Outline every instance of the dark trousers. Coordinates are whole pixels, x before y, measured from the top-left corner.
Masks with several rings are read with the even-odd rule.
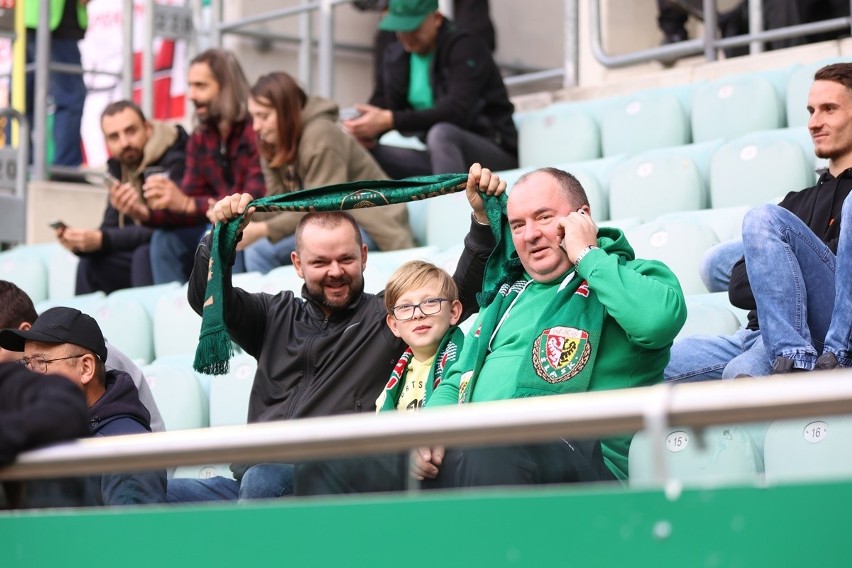
[[[116,290],[132,287],[153,285],[153,280],[150,257],[150,245],[146,244],[138,247],[132,251],[120,251],[107,254],[81,257],[77,269],[75,293],[79,295],[99,291],[108,294]]]

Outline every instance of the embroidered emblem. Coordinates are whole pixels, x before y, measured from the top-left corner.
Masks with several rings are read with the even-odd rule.
[[[473,374],[473,370],[465,372],[461,375],[460,379],[458,400],[459,404],[465,403],[466,392]]]
[[[474,333],[474,337],[479,337],[481,333],[482,326],[480,324],[475,331]]]
[[[588,333],[582,330],[566,327],[555,327],[543,331],[535,341],[532,351],[532,357],[536,374],[549,383],[556,383],[568,380],[577,375],[585,366],[589,359],[592,347],[589,341]]]
[[[579,286],[575,292],[575,294],[588,298],[589,294],[589,288],[587,283],[588,282],[584,280]]]
[[[340,208],[341,210],[362,208],[385,205],[390,203],[383,194],[377,191],[376,190],[360,190],[346,195],[341,201]]]

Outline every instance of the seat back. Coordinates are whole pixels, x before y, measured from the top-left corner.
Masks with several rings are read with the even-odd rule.
[[[602,152],[604,156],[612,156],[622,154],[635,154],[649,149],[688,144],[691,140],[691,128],[689,119],[677,97],[672,93],[656,90],[649,90],[637,93],[608,107],[603,113],[601,125]]]
[[[719,138],[731,139],[752,131],[775,129],[786,126],[786,113],[781,101],[772,83],[768,78],[755,74],[750,75],[732,76],[711,82],[697,89],[693,99],[691,123],[693,139],[696,143]]]
[[[201,318],[189,305],[186,294],[186,285],[166,290],[156,304],[153,322],[154,328],[154,344],[155,356],[159,358],[172,355],[190,355],[195,353],[201,326]]]
[[[687,485],[700,486],[740,483],[754,483],[763,469],[763,462],[748,432],[739,426],[725,426],[708,427],[699,433],[688,427],[669,429],[663,439],[652,441],[663,448],[654,448],[648,434],[642,430],[634,436],[628,455],[629,483],[632,488],[657,484],[653,456],[658,450],[662,449],[665,461],[666,471],[669,478],[678,480]]]
[[[834,416],[790,420],[774,421],[767,430],[764,450],[767,482],[788,482],[826,478],[852,478],[852,416]]]
[[[142,368],[164,422],[167,431],[186,429],[200,428],[209,426],[208,399],[203,387],[191,367],[167,361],[156,361]]]
[[[223,426],[245,424],[247,420],[247,414],[249,398],[252,387],[257,366],[257,361],[249,355],[243,354],[235,356],[231,361],[229,372],[225,375],[219,375],[211,377],[209,404],[209,412],[210,426]]]
[[[601,156],[599,127],[591,112],[581,103],[557,103],[539,110],[523,113],[519,121],[519,163],[521,167],[545,166],[557,163],[595,159]]]

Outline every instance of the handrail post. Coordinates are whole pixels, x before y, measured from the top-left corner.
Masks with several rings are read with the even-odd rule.
[[[748,0],[749,16],[749,34],[758,34],[763,31],[763,15],[762,0]],[[764,43],[756,40],[749,43],[749,48],[750,54],[756,54],[764,51]]]
[[[33,148],[33,169],[32,180],[43,180],[47,178],[47,111],[51,55],[51,41],[49,24],[50,20],[50,2],[41,2],[38,25],[36,32],[36,40],[34,80],[33,112],[34,122],[33,129],[35,133]]]
[[[717,33],[717,21],[716,4],[715,0],[703,0],[704,28],[704,52],[706,61],[717,61],[717,49],[715,44]]]
[[[563,87],[573,87],[579,84],[579,15],[578,0],[564,0],[564,35],[563,67],[564,71],[563,78]]]
[[[317,93],[321,96],[329,98],[333,98],[333,37],[334,25],[333,0],[320,0],[320,17],[319,58],[318,66],[319,78]]]
[[[312,12],[306,11],[299,15],[299,29],[300,41],[298,55],[298,61],[299,77],[303,87],[310,93],[312,89],[313,77],[313,67],[312,63],[313,51],[313,45]],[[302,0],[302,4],[309,4],[313,0]]]
[[[145,27],[142,55],[142,63],[141,78],[142,92],[141,105],[144,115],[150,119],[154,117],[153,110],[153,80],[154,58],[153,50],[154,36],[154,11],[155,9],[154,0],[145,0],[145,13],[144,17]]]
[[[124,0],[123,5],[122,27],[123,31],[123,44],[122,48],[123,52],[122,96],[126,99],[131,101],[133,96],[134,70],[133,43],[133,27],[134,5],[133,0]]]

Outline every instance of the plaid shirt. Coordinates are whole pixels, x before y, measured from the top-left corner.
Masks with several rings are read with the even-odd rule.
[[[227,140],[223,140],[217,128],[196,128],[190,136],[186,150],[186,167],[181,186],[183,192],[194,199],[197,213],[193,215],[178,214],[162,210],[152,212],[148,224],[156,226],[205,224],[209,197],[218,200],[235,193],[249,193],[256,198],[265,196],[266,189],[250,118],[233,124]]]

